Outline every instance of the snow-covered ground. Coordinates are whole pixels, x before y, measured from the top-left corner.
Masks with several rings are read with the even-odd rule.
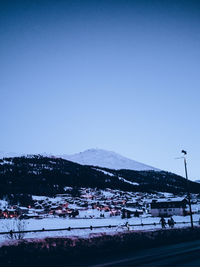
[[[94,233],[114,233],[128,230],[125,225],[127,221],[130,226],[129,230],[136,231],[153,230],[161,228],[159,217],[152,217],[151,213],[150,204],[154,200],[158,201],[182,200],[185,196],[176,195],[165,192],[150,193],[140,192],[127,192],[108,188],[104,189],[80,188],[78,197],[73,197],[70,192],[71,188],[66,188],[66,194],[59,194],[55,197],[39,196],[32,196],[33,201],[32,206],[25,207],[19,206],[15,207],[9,204],[8,199],[0,200],[0,207],[2,211],[0,222],[0,232],[6,232],[20,230],[26,230],[59,229],[67,228],[66,230],[56,231],[31,232],[25,234],[25,238],[37,238],[63,236],[79,236],[84,237]],[[197,194],[192,195],[192,209],[195,214],[193,216],[194,221],[198,221],[194,224],[197,226],[200,218],[200,200]],[[174,222],[185,222],[185,224],[175,224],[175,227],[186,227],[190,225],[190,216],[173,216]],[[21,218],[29,218],[24,220],[15,219],[5,215],[15,210],[19,209],[25,217]],[[131,218],[121,219],[124,209],[129,210]],[[0,242],[8,240],[9,235],[0,235]],[[73,229],[67,230],[68,227],[73,228],[88,227],[89,229]],[[134,217],[134,211],[140,212],[140,217]],[[73,218],[72,211],[79,211]],[[24,224],[19,225],[19,222],[24,222]],[[107,227],[111,225],[116,227]],[[90,228],[90,226],[99,228]],[[155,223],[159,225],[152,225]],[[188,211],[188,206],[186,210]]]
[[[156,217],[152,217],[142,216],[138,218],[133,217],[129,219],[123,219],[119,216],[109,218],[95,219],[82,219],[60,218],[47,218],[39,220],[33,219],[25,220],[25,230],[41,230],[42,228],[47,229],[53,229],[66,228],[70,227],[73,228],[75,227],[106,226],[112,225],[110,226],[118,225],[114,228],[100,228],[89,230],[91,229],[82,229],[70,230],[47,232],[30,233],[26,233],[24,237],[27,238],[41,238],[45,237],[68,236],[80,236],[85,237],[92,233],[106,233],[127,231],[128,230],[124,223],[128,222],[129,225],[136,224],[148,224],[159,223],[160,218]],[[15,219],[0,219],[0,232],[11,230],[16,230],[17,228],[14,222]],[[190,217],[188,216],[185,217],[181,216],[173,216],[174,222],[187,222],[184,224],[175,224],[175,227],[185,227],[190,226]],[[153,230],[161,228],[161,224],[154,226],[155,225],[134,226],[130,226],[130,230],[134,231],[135,230]],[[9,237],[5,235],[0,235],[0,242],[2,242],[9,239]],[[193,217],[194,221],[199,221],[200,217],[200,214],[194,214]],[[198,227],[198,222],[194,224]]]
[[[121,177],[119,177],[119,180],[121,180],[126,183],[130,183],[128,184],[139,186],[139,183],[129,181]]]

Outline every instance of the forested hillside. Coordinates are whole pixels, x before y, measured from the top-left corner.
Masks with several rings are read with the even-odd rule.
[[[67,186],[76,187],[84,187],[111,188],[132,191],[144,191],[151,192],[155,191],[172,192],[185,192],[187,189],[185,178],[179,176],[172,173],[165,172],[147,171],[119,170],[112,170],[98,167],[81,165],[59,158],[49,157],[45,157],[38,155],[33,156],[6,158],[0,160],[0,193],[1,197],[11,194],[24,194],[45,195],[52,196],[59,193],[64,193]],[[190,188],[192,192],[200,193],[200,184],[194,182],[190,182]]]

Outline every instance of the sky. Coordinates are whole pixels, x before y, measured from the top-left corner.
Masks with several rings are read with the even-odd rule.
[[[0,148],[0,152],[33,153],[72,154],[91,148],[99,148],[114,151],[130,158],[164,170],[184,175],[183,160],[176,158],[181,156],[181,149],[187,150],[188,169],[189,179],[200,179],[200,162],[199,149],[200,125],[199,121],[200,107],[200,1],[168,0],[157,1],[153,0],[117,0],[69,1],[55,0],[7,1],[0,0]]]

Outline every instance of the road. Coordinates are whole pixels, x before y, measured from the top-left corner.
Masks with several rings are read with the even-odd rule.
[[[187,242],[176,244],[147,249],[121,254],[123,255],[117,255],[110,257],[102,259],[97,259],[90,263],[84,264],[85,266],[90,267],[112,267],[117,266],[115,267],[122,266],[139,266],[141,267],[146,266],[150,267],[169,266],[179,266],[183,267],[200,266],[200,240],[196,240],[198,241]]]

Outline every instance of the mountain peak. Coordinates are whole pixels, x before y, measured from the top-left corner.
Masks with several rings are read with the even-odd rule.
[[[82,152],[71,155],[61,155],[60,157],[64,159],[70,160],[70,161],[78,163],[82,165],[89,165],[119,170],[120,169],[127,169],[139,171],[144,171],[148,170],[161,171],[158,169],[150,166],[136,161],[125,157],[112,151],[108,151],[103,149],[98,149],[92,148]]]

